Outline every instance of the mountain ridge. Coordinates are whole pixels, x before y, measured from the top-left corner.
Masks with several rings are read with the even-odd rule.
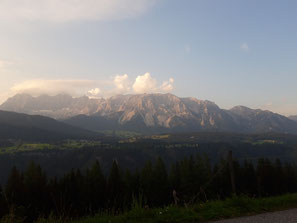
[[[172,94],[159,94],[118,95],[105,99],[92,99],[85,96],[77,98],[74,98],[68,95],[60,95],[52,96],[44,95],[37,97],[33,97],[29,95],[17,95],[9,99],[0,106],[0,109],[31,114],[37,114],[63,120],[68,124],[94,131],[115,130],[126,130],[147,133],[197,131],[224,132],[233,132],[254,133],[273,132],[290,133],[297,134],[297,123],[284,116],[269,111],[265,111],[258,109],[253,109],[243,106],[236,106],[229,110],[222,109],[213,102],[206,100],[200,100],[192,97],[180,98]]]
[[[293,116],[289,116],[288,118],[297,122],[297,115],[291,115]]]

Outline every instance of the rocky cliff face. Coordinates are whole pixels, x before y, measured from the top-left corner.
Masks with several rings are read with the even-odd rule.
[[[195,98],[180,98],[171,94],[141,94],[139,95],[121,95],[115,96],[105,99],[91,99],[87,97],[74,98],[67,95],[48,96],[44,95],[37,97],[33,97],[29,95],[17,95],[9,99],[3,104],[0,107],[3,110],[34,114],[44,115],[58,119],[65,119],[67,123],[93,130],[115,130],[119,129],[140,131],[149,129],[153,131],[158,129],[164,131],[218,131],[241,132],[280,132],[297,133],[297,123],[283,116],[267,111],[255,110],[242,106],[237,106],[230,110],[224,110],[219,108],[214,102],[199,100]]]

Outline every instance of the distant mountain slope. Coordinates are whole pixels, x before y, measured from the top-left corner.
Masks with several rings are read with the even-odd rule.
[[[297,115],[295,116],[289,116],[289,119],[296,121],[297,121]]]
[[[227,111],[233,118],[237,125],[241,127],[244,132],[260,133],[271,132],[292,133],[296,133],[296,124],[286,117],[269,111],[265,111],[258,109],[254,110],[243,106],[237,106]]]
[[[60,119],[67,118],[80,114],[85,114],[89,115],[96,112],[100,102],[100,100],[90,99],[87,97],[74,98],[68,95],[62,94],[55,96],[42,95],[38,97],[33,97],[27,94],[18,94],[11,98],[10,98],[0,106],[0,110],[10,111],[28,114],[33,115],[41,115],[51,117],[56,119]]]
[[[119,95],[104,99],[89,99],[88,97],[74,98],[68,95],[46,96],[33,97],[29,95],[17,95],[7,100],[0,108],[5,110],[45,115],[59,119],[63,119],[68,124],[95,131],[112,130],[126,130],[146,133],[177,132],[203,131],[208,132],[230,132],[257,133],[276,132],[297,134],[297,123],[283,116],[267,111],[255,110],[242,106],[238,106],[228,110],[220,109],[214,102],[199,100],[195,98],[180,98],[171,94],[140,94],[138,95]]]
[[[78,138],[84,138],[94,136],[96,134],[86,130],[71,126],[66,124],[47,117],[39,116],[35,116],[18,113],[12,112],[0,111],[0,139],[8,139],[6,138],[15,139],[41,140],[50,139],[55,139]]]

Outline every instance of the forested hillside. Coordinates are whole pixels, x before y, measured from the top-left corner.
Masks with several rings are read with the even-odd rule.
[[[66,124],[50,118],[37,115],[28,115],[19,113],[2,111],[0,109],[0,140],[6,140],[8,139],[34,141],[58,140],[70,138],[89,138],[101,135],[103,134],[97,134],[87,130],[76,127],[71,126]]]
[[[231,187],[230,172],[230,160],[222,160],[212,166],[207,158],[199,156],[191,156],[175,163],[174,162],[168,170],[161,158],[157,158],[154,162],[148,161],[142,169],[130,171],[120,167],[115,160],[107,174],[104,174],[99,162],[94,163],[91,167],[83,171],[75,168],[60,178],[49,178],[39,165],[30,163],[24,172],[20,172],[17,168],[13,167],[7,182],[0,191],[0,217],[8,214],[9,210],[13,212],[15,218],[23,219],[27,222],[31,222],[41,216],[46,217],[53,215],[59,218],[78,218],[83,216],[104,213],[115,215],[131,208],[136,199],[140,206],[153,207],[161,207],[165,205],[174,204],[183,206],[218,198],[223,199],[229,197],[234,192],[255,197],[278,195],[297,191],[297,165],[283,164],[278,160],[272,162],[267,159],[259,159],[255,165],[248,161],[241,163],[232,161],[234,171],[235,189]]]

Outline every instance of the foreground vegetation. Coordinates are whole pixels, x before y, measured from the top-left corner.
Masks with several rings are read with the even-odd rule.
[[[234,196],[225,200],[207,201],[203,203],[195,204],[188,207],[176,206],[172,205],[162,208],[146,208],[141,204],[142,202],[138,200],[133,202],[131,210],[116,216],[102,213],[102,214],[77,220],[64,219],[51,216],[44,218],[41,217],[34,222],[37,223],[140,223],[138,222],[147,223],[191,223],[196,222],[196,223],[242,216],[257,214],[271,211],[284,210],[290,208],[297,208],[297,193],[272,197],[262,198],[251,198],[247,196]],[[18,217],[11,213],[0,221],[0,223],[20,223],[24,221],[24,218]]]
[[[243,214],[254,213],[275,208],[282,208],[294,206],[297,202],[297,195],[286,196],[277,198],[271,198],[272,200],[248,198],[253,197],[259,198],[297,192],[297,166],[289,164],[283,164],[278,160],[272,162],[267,159],[259,159],[256,166],[250,162],[246,161],[241,164],[236,161],[223,160],[215,165],[211,165],[207,157],[191,156],[175,163],[168,170],[160,157],[153,163],[149,161],[141,170],[133,172],[120,168],[115,160],[108,174],[104,174],[101,169],[101,165],[97,161],[91,168],[84,171],[73,170],[61,178],[49,178],[40,167],[32,162],[24,173],[14,167],[5,186],[0,191],[0,216],[4,222],[18,222],[14,219],[20,219],[20,222],[33,222],[43,217],[47,219],[81,219],[87,216],[98,216],[94,218],[86,219],[82,222],[110,221],[121,222],[145,221],[149,222],[153,219],[161,219],[156,222],[175,222],[171,216],[182,221],[189,222],[234,216]],[[230,166],[231,162],[234,170],[235,185],[237,194],[245,194],[246,197],[232,197],[235,188],[231,187]]]
[[[194,204],[188,207],[171,205],[161,208],[147,208],[143,205],[141,200],[134,200],[131,210],[125,212],[118,215],[105,214],[103,213],[97,215],[76,220],[72,220],[69,218],[58,218],[51,215],[47,218],[40,217],[34,222],[37,223],[140,223],[138,222],[147,223],[196,223],[229,218],[258,214],[268,212],[288,209],[297,207],[297,193],[289,194],[278,196],[263,198],[252,198],[244,195],[231,197],[224,200],[218,200],[208,201],[201,203]],[[24,222],[24,218],[18,217],[11,213],[0,220],[0,223],[12,223],[10,222],[19,223]]]
[[[137,205],[133,206],[132,210],[118,216],[101,215],[70,222],[77,223],[140,223],[138,222],[147,223],[181,223],[206,222],[212,220],[242,216],[261,213],[270,211],[281,210],[289,208],[297,207],[297,194],[287,194],[282,196],[263,198],[252,198],[245,196],[235,196],[231,198],[227,198],[226,200],[208,201],[204,203],[193,205],[189,207],[177,207],[172,205],[162,208],[146,209]],[[52,218],[48,221],[40,220],[36,222],[54,222]]]

